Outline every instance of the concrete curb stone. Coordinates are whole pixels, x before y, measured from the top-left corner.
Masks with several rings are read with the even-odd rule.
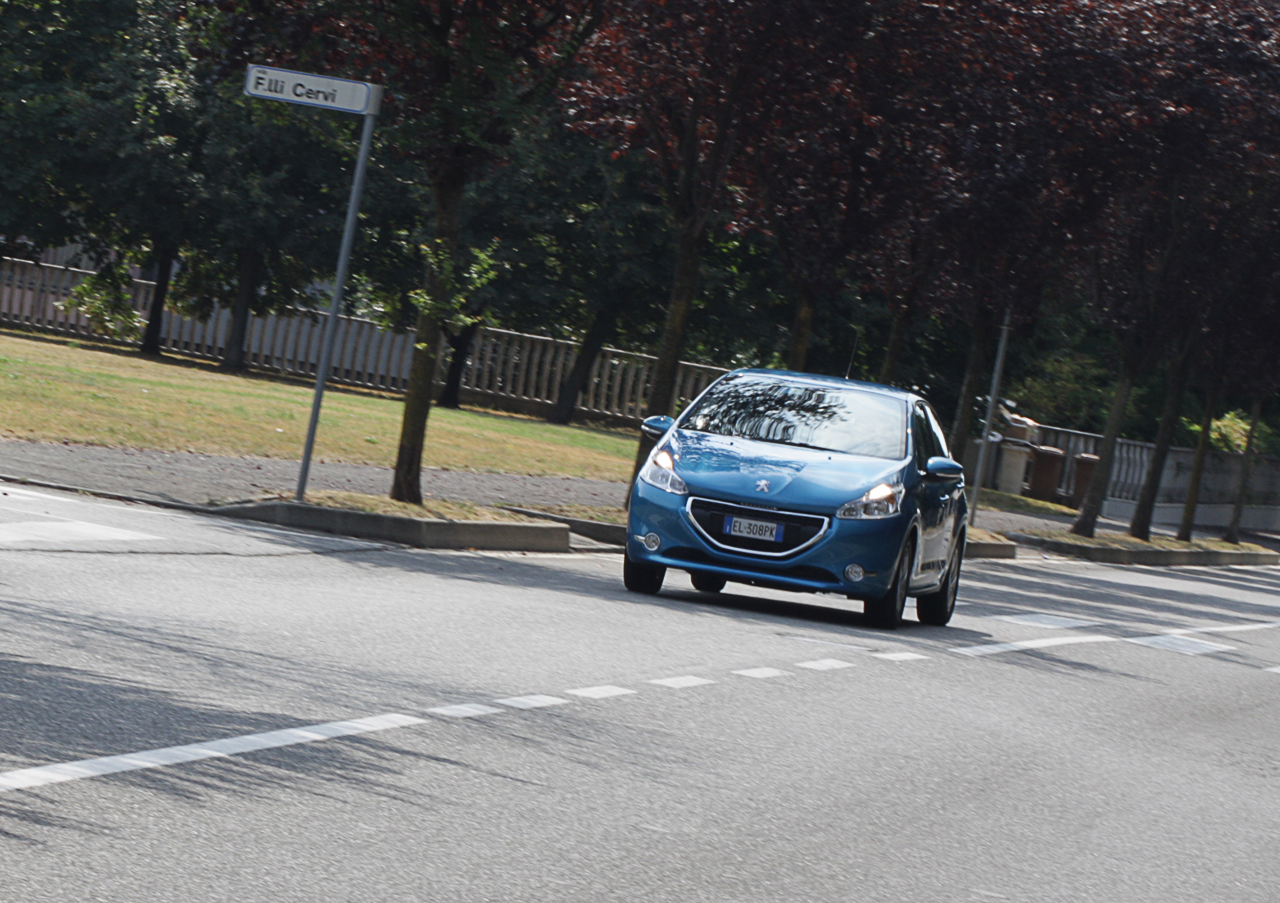
[[[1014,542],[967,540],[965,546],[964,555],[965,559],[1011,559],[1016,558],[1017,546]]]
[[[387,541],[420,548],[453,549],[472,549],[494,551],[570,552],[569,528],[564,524],[429,520],[322,507],[287,501],[269,501],[207,509],[211,513],[272,523],[277,525],[337,534],[357,538]]]
[[[626,526],[584,519],[562,516],[536,510],[504,505],[501,509],[531,517],[535,517],[567,525],[572,532],[596,541],[616,545],[625,545],[627,537]]]
[[[1280,564],[1280,553],[1268,551],[1264,552],[1207,550],[1135,549],[1084,546],[1068,542],[1010,531],[1002,534],[1016,542],[1037,546],[1056,553],[1102,563],[1164,566],[1273,565]]]

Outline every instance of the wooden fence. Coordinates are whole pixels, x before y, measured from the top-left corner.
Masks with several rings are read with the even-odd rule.
[[[461,381],[463,400],[473,403],[545,415],[554,403],[562,381],[574,364],[579,343],[491,328],[479,329]],[[47,332],[99,338],[85,316],[64,306],[71,292],[91,271],[0,258],[0,324]],[[336,383],[401,392],[407,383],[415,333],[396,333],[364,318],[340,317],[331,380]],[[655,357],[606,347],[597,357],[577,405],[578,413],[591,417],[636,423],[645,411]],[[256,368],[314,378],[324,323],[318,311],[299,310],[251,318],[246,341],[246,360]],[[169,351],[212,360],[221,360],[231,312],[221,307],[206,322],[165,312],[160,345]],[[685,404],[726,370],[682,361],[677,376],[677,408]],[[133,305],[141,314],[150,309],[153,283],[136,279],[133,284]],[[436,382],[441,383],[445,356],[442,352]]]

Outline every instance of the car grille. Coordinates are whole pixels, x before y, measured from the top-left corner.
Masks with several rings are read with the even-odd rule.
[[[826,530],[829,522],[826,517],[814,515],[745,506],[693,497],[687,505],[688,513],[705,538],[715,546],[733,551],[770,557],[780,557],[795,553],[816,541]],[[732,517],[761,523],[778,525],[779,540],[732,534],[725,528]]]

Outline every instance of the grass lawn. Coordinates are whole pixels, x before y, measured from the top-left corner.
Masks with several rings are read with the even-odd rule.
[[[375,496],[361,493],[323,490],[306,494],[308,503],[318,506],[421,519],[455,521],[499,521],[537,523],[537,519],[504,510],[457,501],[425,500],[422,506],[392,500],[384,496]]]
[[[213,363],[169,356],[158,362],[114,346],[0,330],[0,437],[228,455],[295,459],[300,458],[314,387],[303,382],[252,374],[234,375],[219,372]],[[625,480],[629,477],[638,439],[624,431],[553,425],[531,418],[469,410],[433,408],[428,425],[425,465],[456,469]],[[399,398],[381,393],[331,387],[326,393],[316,444],[317,460],[394,466],[403,406]]]
[[[1074,509],[1063,505],[998,491],[993,489],[982,488],[979,499],[979,510],[994,510],[1040,516],[1051,515],[1065,515],[1073,518],[1079,513]]]
[[[1267,548],[1249,543],[1232,544],[1220,539],[1196,539],[1188,542],[1153,534],[1149,543],[1119,532],[1098,531],[1093,538],[1078,536],[1065,530],[1028,529],[1017,532],[1028,535],[1050,539],[1083,547],[1102,548],[1178,550],[1195,550],[1265,552]]]

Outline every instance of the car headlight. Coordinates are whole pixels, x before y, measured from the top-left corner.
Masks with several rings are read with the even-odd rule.
[[[858,499],[845,504],[838,509],[836,517],[840,519],[869,519],[890,517],[899,514],[904,494],[904,486],[881,483],[871,489]]]
[[[648,484],[665,491],[681,495],[688,493],[688,487],[684,480],[674,473],[674,463],[669,451],[661,450],[651,457],[649,461],[641,471],[640,478]]]

